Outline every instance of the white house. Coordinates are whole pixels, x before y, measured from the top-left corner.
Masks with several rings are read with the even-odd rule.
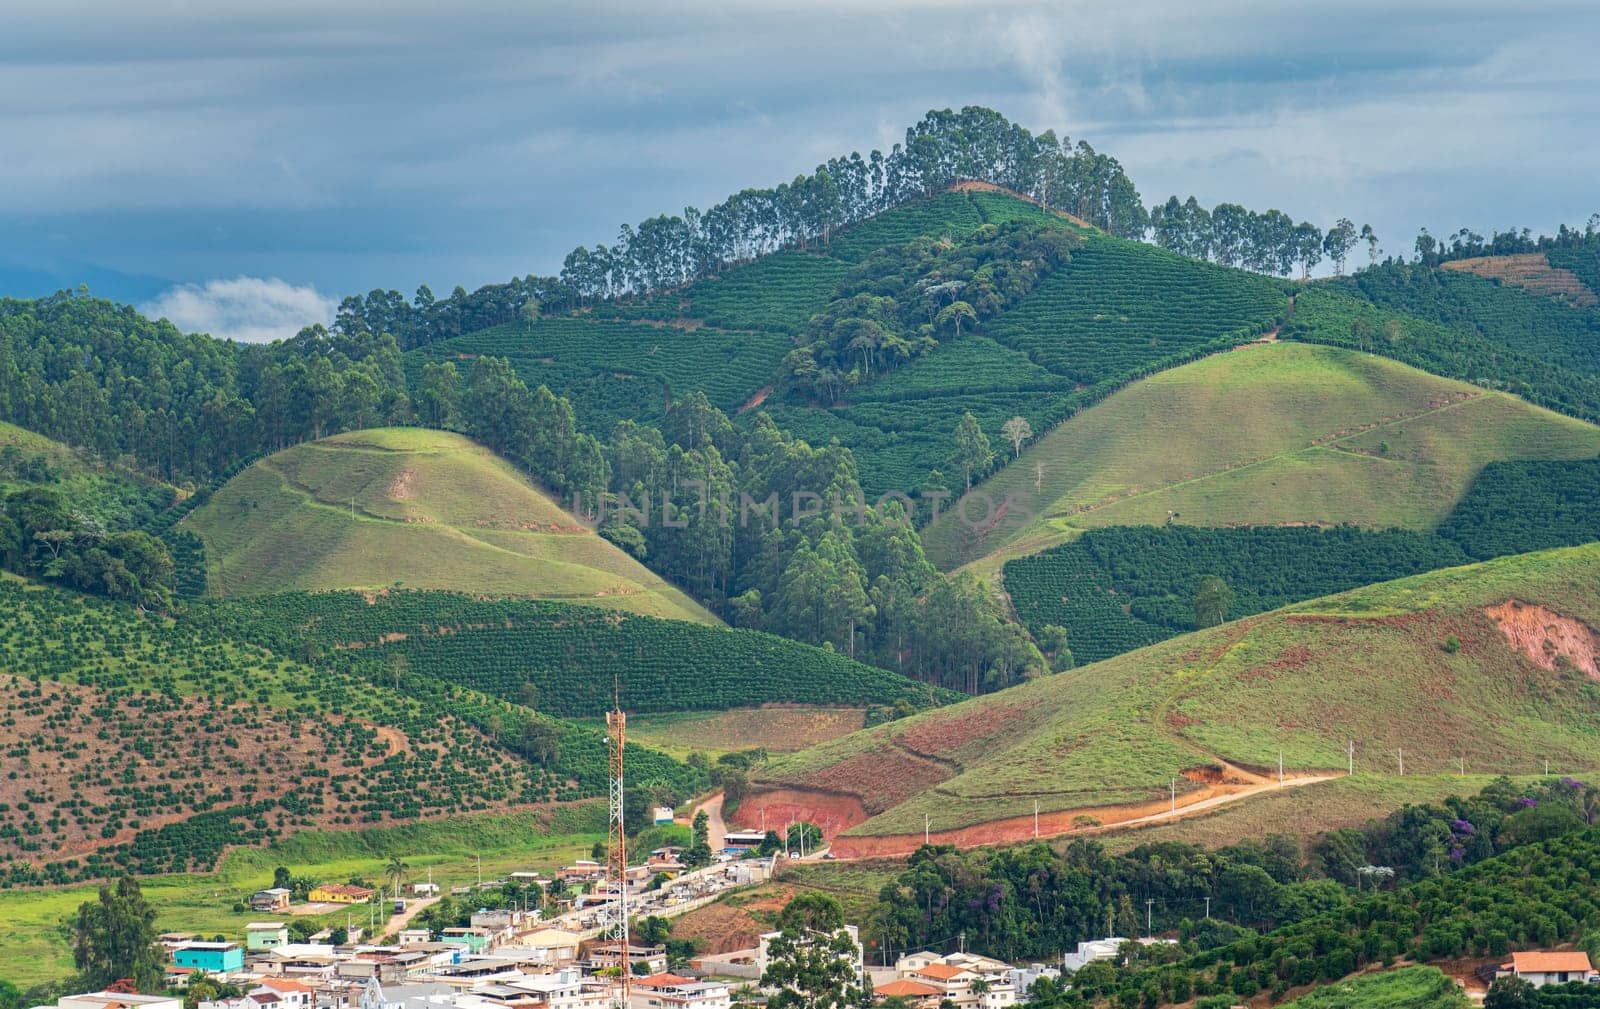
[[[1537,988],[1548,984],[1562,984],[1570,982],[1600,983],[1600,973],[1596,972],[1586,952],[1549,952],[1531,951],[1514,953],[1510,961],[1500,967],[1500,976],[1510,975],[1527,981]]]
[[[905,978],[914,972],[933,963],[940,962],[942,956],[933,952],[925,950],[913,953],[909,953],[899,958],[894,965],[897,978]]]
[[[1075,971],[1093,961],[1114,959],[1118,956],[1121,946],[1129,940],[1119,937],[1111,937],[1104,939],[1079,942],[1075,952],[1063,955],[1063,969],[1067,971]]]
[[[631,987],[630,1009],[729,1009],[731,1000],[729,986],[720,982],[700,981],[667,973],[661,973],[633,980]]]

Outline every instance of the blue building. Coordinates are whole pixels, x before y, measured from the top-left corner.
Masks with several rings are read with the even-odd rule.
[[[238,942],[188,942],[174,950],[173,958],[175,966],[203,970],[211,974],[219,974],[242,970],[244,963],[244,949]]]

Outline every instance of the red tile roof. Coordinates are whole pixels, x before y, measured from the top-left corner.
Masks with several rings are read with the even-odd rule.
[[[964,973],[970,973],[967,969],[946,964],[934,963],[918,969],[915,973],[943,981],[948,981]]]
[[[943,989],[907,979],[902,979],[875,986],[874,993],[881,996],[890,997],[919,998],[945,994]]]
[[[633,986],[653,988],[660,987],[673,987],[693,983],[693,979],[680,976],[670,973],[659,973],[645,977],[636,979],[632,982]]]
[[[1512,953],[1512,965],[1517,973],[1553,973],[1557,972],[1586,973],[1594,969],[1586,952],[1553,952],[1531,951]]]

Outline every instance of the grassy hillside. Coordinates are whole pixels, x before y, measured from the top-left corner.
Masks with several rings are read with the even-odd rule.
[[[336,661],[368,661],[387,671],[395,656],[404,656],[409,674],[457,684],[562,717],[592,716],[610,710],[619,684],[630,712],[720,710],[774,703],[889,707],[902,700],[919,708],[954,695],[822,649],[761,632],[713,627],[529,600],[487,600],[453,593],[401,591],[371,597],[358,593],[293,593],[195,606],[191,618],[283,651],[309,644]]]
[[[1276,768],[1280,753],[1289,769],[1342,768],[1353,739],[1357,774],[1395,774],[1402,749],[1407,772],[1507,772],[1594,767],[1600,759],[1595,627],[1600,626],[1600,543],[1447,569],[1332,596],[1189,635],[991,695],[855,734],[772,762],[762,774],[769,785],[858,796],[872,818],[849,832],[858,836],[920,832],[926,813],[938,831],[1031,813],[1035,799],[1045,812],[1164,800],[1174,779],[1181,795],[1202,792],[1206,779],[1235,775],[1228,767]]]
[[[1512,397],[1431,375],[1374,355],[1333,348],[1281,343],[1249,347],[1156,374],[1121,391],[1051,431],[979,489],[987,498],[973,501],[964,521],[952,510],[924,534],[929,557],[946,570],[982,559],[984,568],[1064,542],[1084,528],[1120,525],[1334,524],[1429,529],[1445,517],[1486,462],[1518,458],[1579,459],[1600,453],[1600,428],[1541,410]],[[1005,513],[986,525],[987,502],[1008,502]]]
[[[255,595],[291,589],[379,589],[398,586],[556,599],[677,619],[712,622],[714,617],[588,528],[488,450],[457,434],[417,429],[380,429],[350,433],[294,447],[261,460],[232,479],[181,524],[205,540],[211,590],[222,596]]]
[[[354,829],[597,796],[605,791],[607,746],[599,732],[543,718],[522,707],[422,676],[368,679],[354,666],[315,658],[314,649],[274,651],[235,635],[200,612],[172,621],[116,603],[0,578],[0,693],[8,711],[8,740],[0,761],[0,881],[8,885],[93,878],[113,872],[175,872],[209,869],[226,846],[261,844],[306,829]],[[645,748],[631,756],[643,780],[658,779],[690,791],[704,783],[694,772]],[[536,735],[547,742],[536,762],[521,755],[522,741]]]
[[[1038,554],[1011,560],[1004,565],[1005,588],[1019,616],[1038,637],[1046,625],[1062,626],[1077,663],[1097,661],[1198,627],[1196,595],[1203,579],[1215,575],[1228,585],[1227,617],[1237,618],[1368,584],[1470,561],[1600,541],[1600,458],[1562,461],[1524,460],[1490,463],[1475,477],[1465,495],[1434,532],[1308,526],[1204,528],[1183,525],[1093,528],[1074,540]]]

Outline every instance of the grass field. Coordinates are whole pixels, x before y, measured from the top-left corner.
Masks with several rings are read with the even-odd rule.
[[[858,708],[832,708],[801,706],[770,706],[714,712],[685,712],[630,716],[628,728],[631,739],[681,759],[696,750],[713,757],[727,752],[763,748],[772,753],[791,753],[863,728],[865,712]],[[595,726],[602,726],[604,721],[594,720]]]
[[[1357,771],[1395,775],[1402,758],[1408,773],[1438,774],[1466,765],[1478,773],[1531,773],[1548,757],[1554,768],[1600,767],[1600,726],[1592,716],[1600,694],[1593,678],[1594,627],[1600,627],[1600,543],[1448,569],[1368,587],[1183,636],[1102,662],[835,740],[771,762],[761,773],[770,785],[858,795],[873,817],[849,832],[861,836],[920,832],[927,814],[937,829],[952,829],[1030,813],[1036,799],[1045,812],[1162,799],[1175,779],[1181,794],[1204,787],[1181,773],[1229,762],[1240,767],[1275,768],[1280,755],[1290,770],[1344,769],[1347,741],[1355,741]],[[919,791],[906,795],[881,770],[909,761],[929,771]],[[1489,612],[1517,599],[1523,609]]]
[[[1283,834],[1306,840],[1337,829],[1361,826],[1407,804],[1436,803],[1450,796],[1472,796],[1491,783],[1497,776],[1468,772],[1395,775],[1359,773],[1353,776],[1271,792],[1166,825],[1153,825],[1108,832],[1097,839],[1111,852],[1121,852],[1146,844],[1181,842],[1216,848],[1259,839],[1269,834]],[[1515,780],[1531,782],[1539,780],[1537,775],[1512,775]],[[1561,768],[1562,773],[1580,772],[1580,768]]]
[[[650,615],[708,623],[716,621],[706,610],[601,538],[482,445],[448,432],[397,428],[354,432],[291,448],[256,463],[230,481],[180,526],[198,533],[206,543],[209,585],[219,596],[252,595],[288,590],[431,588],[568,601]]]
[[[549,870],[576,857],[585,857],[594,842],[603,839],[603,808],[598,815],[563,811],[553,818],[549,812],[453,819],[448,822],[365,831],[299,834],[272,848],[230,852],[216,873],[148,877],[140,881],[143,892],[157,910],[157,928],[242,941],[245,923],[263,918],[260,912],[233,912],[233,903],[270,884],[276,866],[287,866],[296,875],[335,882],[359,877],[382,884],[389,856],[398,856],[409,865],[412,879],[431,878],[444,888],[478,881],[477,856],[481,856],[482,878],[489,881],[515,869]],[[73,969],[65,926],[83,901],[95,899],[95,886],[76,886],[56,889],[0,891],[0,915],[11,925],[0,937],[0,978],[22,987],[67,976]],[[343,925],[347,915],[342,911],[310,919],[320,924]],[[366,925],[370,909],[362,905],[350,912],[356,922]],[[584,825],[583,815],[595,821]]]
[[[1464,1009],[1473,1004],[1451,978],[1435,967],[1415,965],[1356,976],[1317,988],[1285,1004],[1283,1009]]]
[[[1311,523],[1430,529],[1445,516],[1486,462],[1519,458],[1586,458],[1600,452],[1600,428],[1530,406],[1518,399],[1422,372],[1385,358],[1334,348],[1288,343],[1260,345],[1214,356],[1144,379],[1054,429],[982,486],[964,521],[951,511],[923,537],[930,559],[946,570],[968,565],[991,574],[1007,559],[1044,550],[1091,526],[1179,523],[1200,525]],[[986,502],[1010,500],[1005,516],[985,526]]]

